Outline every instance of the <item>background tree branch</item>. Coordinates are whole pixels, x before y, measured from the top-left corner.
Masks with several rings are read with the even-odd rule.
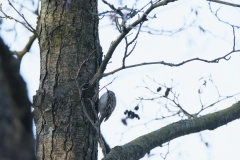
[[[194,61],[200,61],[208,63],[217,63],[221,60],[224,59],[222,60],[227,60],[227,62],[230,58],[231,57],[227,58],[227,57],[233,53],[238,52],[240,51],[240,50],[236,50],[232,51],[225,55],[212,60],[208,60],[199,58],[194,58],[184,61],[180,63],[175,63],[177,64],[162,61],[152,62],[145,62],[137,64],[127,66],[123,66],[112,71],[104,74],[101,76],[103,77],[113,74],[124,69],[132,68],[141,66],[157,64],[161,64],[166,65],[172,67],[177,67],[189,62]]]
[[[107,160],[118,159],[124,160],[135,159],[139,159],[141,158],[152,149],[159,146],[169,141],[182,136],[206,130],[213,130],[230,122],[239,118],[240,118],[240,101],[228,108],[220,111],[209,114],[196,118],[191,119],[183,120],[173,123],[155,131],[140,137],[124,145],[114,147],[111,151],[107,156]]]
[[[206,0],[208,1],[217,3],[226,5],[236,7],[240,7],[240,4],[236,4],[223,1],[217,0]]]

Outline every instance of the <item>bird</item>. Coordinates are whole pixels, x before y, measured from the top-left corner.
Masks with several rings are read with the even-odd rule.
[[[109,90],[106,90],[108,91],[104,93],[100,98],[98,104],[98,110],[100,113],[99,119],[99,124],[101,124],[104,119],[104,122],[108,120],[114,110],[116,106],[116,97],[114,92]]]

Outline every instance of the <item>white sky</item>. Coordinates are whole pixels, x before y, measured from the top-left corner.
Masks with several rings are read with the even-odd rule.
[[[197,91],[203,82],[198,80],[202,77],[207,77],[210,75],[217,86],[221,95],[224,96],[231,95],[240,92],[239,81],[240,83],[240,76],[238,73],[240,66],[239,60],[240,53],[233,53],[229,61],[221,61],[217,64],[209,64],[201,62],[191,62],[179,67],[171,67],[160,65],[145,66],[121,71],[105,78],[101,79],[101,87],[107,84],[117,77],[115,81],[107,88],[116,92],[117,98],[117,107],[109,120],[102,124],[102,132],[111,147],[124,144],[140,136],[160,128],[180,119],[176,118],[167,119],[163,121],[153,121],[144,126],[138,124],[144,124],[160,115],[160,110],[164,112],[162,106],[153,102],[144,102],[137,113],[141,119],[128,121],[128,126],[124,126],[121,122],[121,118],[124,118],[123,112],[134,108],[139,102],[135,99],[142,96],[149,97],[153,96],[145,89],[136,86],[147,86],[155,91],[159,86],[147,77],[148,76],[160,83],[165,84],[170,87],[172,80],[174,85],[179,84],[174,88],[180,95],[180,104],[190,113],[196,113],[200,108],[199,97]],[[181,27],[184,22],[184,16],[188,24],[195,19],[194,14],[190,12],[191,8],[198,9],[198,16],[195,25],[200,25],[212,34],[200,32],[198,28],[194,27],[169,37],[170,36],[151,35],[144,33],[140,34],[135,50],[125,63],[128,65],[144,62],[159,61],[178,63],[188,59],[197,57],[210,60],[226,54],[232,50],[232,46],[233,36],[231,27],[218,21],[210,12],[206,1],[202,0],[181,0],[152,12],[157,14],[157,19],[149,19],[146,23],[157,29],[173,30]],[[166,159],[171,160],[179,159],[189,160],[205,160],[209,159],[214,160],[223,160],[225,159],[238,160],[240,156],[240,120],[228,124],[213,131],[206,131],[178,138],[170,142],[170,152]],[[38,43],[36,40],[29,53],[24,56],[21,65],[21,73],[28,84],[29,96],[32,100],[32,97],[38,88],[39,78],[39,52]],[[31,34],[17,23],[17,32],[18,35],[14,43],[14,33],[3,30],[14,24],[9,19],[0,32],[6,43],[11,46],[12,50],[21,50]],[[111,23],[107,17],[100,21],[100,41],[105,54],[111,42],[119,35],[113,26],[107,25]],[[219,14],[221,19],[228,22],[236,25],[240,25],[240,9],[230,7],[218,4],[212,4],[212,8],[215,10],[221,7]],[[108,67],[106,73],[121,66],[125,46],[122,42],[112,57],[112,62]],[[207,88],[204,89],[203,98],[204,103],[211,104],[217,100],[217,94],[212,84],[207,83]],[[229,107],[237,101],[234,99],[229,99],[208,110],[202,114],[204,114]],[[160,152],[164,155],[167,151],[166,147],[158,147],[150,152],[154,155],[149,158],[146,155],[142,160],[150,159],[155,160],[161,159]],[[23,10],[24,15],[28,18],[30,23],[34,26],[36,25],[36,17],[30,15],[27,10]],[[240,49],[240,29],[236,30],[236,49]],[[99,12],[109,9],[99,1]],[[142,6],[148,1],[139,1],[137,7]],[[3,5],[3,9],[7,5],[6,1],[0,0]],[[128,1],[128,7],[132,6],[134,1]],[[210,144],[208,148],[204,145],[204,141]],[[99,151],[99,159],[103,156],[100,149]],[[11,12],[12,17],[17,15],[13,12]],[[133,38],[135,31],[133,33],[129,38]],[[27,6],[28,1],[24,1]],[[203,140],[201,143],[201,135]],[[235,3],[240,3],[236,0]],[[240,96],[237,96],[238,101]]]

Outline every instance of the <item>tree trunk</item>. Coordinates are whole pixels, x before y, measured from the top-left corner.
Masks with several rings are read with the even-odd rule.
[[[90,13],[97,13],[97,0],[90,1],[88,0],[72,0],[70,7],[64,3],[69,1],[57,0],[42,0],[41,5],[41,13],[37,23],[37,32],[39,41],[41,61],[40,82],[39,88],[33,100],[34,112],[34,118],[36,126],[37,144],[36,153],[38,159],[58,159],[56,160],[68,159],[97,160],[97,138],[95,130],[86,117],[83,112],[77,87],[75,81],[76,76],[81,65],[91,53],[89,60],[81,69],[79,80],[80,85],[88,82],[93,77],[97,70],[101,61],[102,55],[101,48],[99,43],[98,28],[98,17]],[[84,92],[83,99],[92,98],[98,88],[98,85]],[[84,102],[88,113],[94,120],[94,115],[91,109],[90,103]]]
[[[32,123],[31,104],[28,98],[27,92],[26,85],[23,79],[19,73],[19,63],[17,59],[13,57],[8,47],[4,43],[0,36],[0,160],[35,160],[34,147],[34,141],[32,129]]]

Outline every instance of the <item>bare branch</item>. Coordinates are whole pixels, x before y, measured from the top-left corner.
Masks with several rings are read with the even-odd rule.
[[[18,51],[20,52],[15,51],[12,53],[16,54],[20,62],[22,58],[27,52],[29,52],[30,49],[33,43],[37,36],[34,34],[29,38],[29,41],[28,42],[22,51]]]
[[[157,1],[149,3],[150,6],[149,6],[139,19],[135,21],[126,28],[123,28],[121,33],[116,40],[112,42],[110,47],[104,59],[97,72],[90,82],[91,85],[95,84],[98,81],[103,77],[114,73],[123,69],[135,67],[144,65],[155,64],[161,64],[171,66],[179,66],[184,64],[188,62],[196,60],[205,62],[210,63],[219,63],[217,62],[221,59],[229,60],[225,57],[232,53],[237,51],[233,51],[225,56],[212,60],[211,61],[198,58],[191,59],[178,64],[167,63],[163,61],[159,62],[140,63],[140,64],[133,65],[127,66],[123,65],[123,66],[111,72],[104,74],[103,74],[109,61],[113,54],[116,48],[122,40],[124,38],[125,38],[129,31],[136,27],[138,25],[143,23],[143,22],[148,20],[147,17],[150,12],[154,9],[161,6],[166,5],[171,2],[175,2],[177,0],[166,0],[162,1]],[[116,11],[118,11],[114,6],[103,0],[103,2],[108,5],[109,5],[110,8]],[[120,13],[118,14],[122,16],[121,13]],[[118,10],[120,11],[121,12],[121,10]]]
[[[176,0],[164,0],[162,1],[158,1],[154,3],[151,3],[151,4],[148,9],[144,12],[140,18],[131,24],[126,28],[125,29],[124,27],[122,32],[115,41],[112,42],[108,51],[97,72],[91,80],[90,83],[91,86],[101,79],[108,63],[114,52],[116,48],[122,40],[129,32],[131,30],[135,27],[141,23],[142,23],[148,20],[147,17],[148,14],[154,9],[161,6],[167,5],[168,3],[178,1]],[[114,10],[116,10],[116,8],[112,5],[103,0],[104,3],[110,5],[108,6]],[[121,14],[121,11],[119,10],[117,10],[119,14]]]
[[[176,138],[193,133],[196,133],[205,130],[213,130],[228,123],[240,118],[240,102],[237,102],[230,107],[226,109],[210,114],[205,115],[197,118],[184,120],[179,121],[166,126],[159,129],[150,133],[140,137],[124,145],[114,147],[111,151],[107,156],[107,159],[118,159],[121,158],[116,156],[120,155],[122,159],[139,159],[143,157],[147,153],[154,148],[159,146]]]
[[[161,64],[166,65],[172,67],[177,67],[189,62],[194,61],[200,61],[208,63],[218,63],[221,59],[222,61],[222,59],[227,61],[232,57],[226,58],[233,53],[238,52],[240,52],[240,50],[234,50],[236,51],[232,51],[227,54],[223,56],[212,60],[208,60],[199,58],[195,58],[184,61],[180,63],[178,63],[176,64],[162,61],[152,62],[146,62],[133,65],[125,66],[126,67],[121,67],[110,72],[103,74],[102,77],[104,77],[115,73],[119,71],[124,69],[136,67],[141,66],[157,64]]]
[[[235,51],[235,41],[236,39],[235,34],[235,30],[234,26],[232,26],[233,30],[233,51]]]
[[[115,6],[111,4],[104,0],[102,0],[102,2],[109,6],[112,10],[118,10],[114,7]]]
[[[236,7],[240,7],[240,4],[236,4],[223,1],[217,0],[206,0],[208,1],[217,3],[231,6]]]

